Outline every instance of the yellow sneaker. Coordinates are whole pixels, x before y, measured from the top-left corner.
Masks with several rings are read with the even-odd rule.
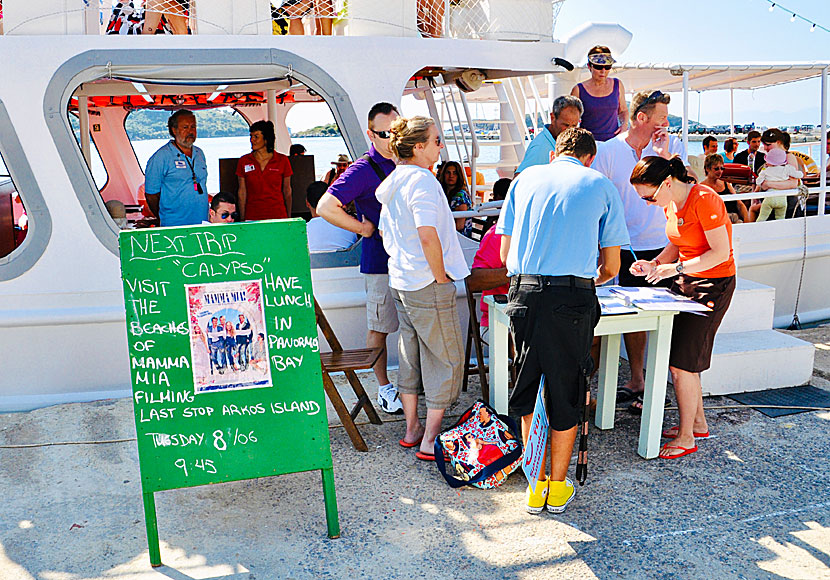
[[[529,513],[534,514],[539,514],[545,509],[546,501],[548,494],[548,478],[544,480],[537,481],[535,489],[531,489],[530,485],[528,485],[527,494],[527,504],[526,508]]]
[[[569,503],[575,498],[575,488],[573,482],[567,477],[565,481],[548,481],[549,492],[547,500],[547,511],[554,513],[560,513],[564,512]]]

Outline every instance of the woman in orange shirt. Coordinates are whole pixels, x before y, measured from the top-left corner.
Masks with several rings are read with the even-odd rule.
[[[674,441],[663,446],[659,455],[663,458],[677,458],[697,451],[696,438],[709,438],[709,432],[703,408],[700,373],[710,367],[714,337],[734,293],[736,272],[732,248],[732,225],[721,197],[709,187],[695,184],[678,156],[669,160],[659,157],[645,157],[636,164],[630,180],[638,194],[645,202],[663,207],[667,217],[666,231],[669,243],[653,261],[637,260],[629,268],[633,275],[644,276],[651,283],[676,276],[671,290],[712,308],[702,316],[690,313],[679,313],[674,320],[669,367],[676,393],[680,418],[679,426],[669,428],[663,434]]]

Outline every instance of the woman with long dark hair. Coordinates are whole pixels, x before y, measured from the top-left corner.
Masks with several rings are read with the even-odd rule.
[[[449,206],[452,211],[469,211],[472,207],[472,203],[468,194],[466,180],[463,169],[459,163],[454,161],[447,161],[440,166],[437,177],[447,198]],[[457,231],[470,238],[472,230],[472,218],[457,218],[455,221]]]
[[[679,156],[669,160],[652,156],[641,159],[635,166],[630,179],[632,185],[644,202],[661,206],[667,217],[666,234],[670,242],[654,260],[636,260],[629,269],[633,275],[644,276],[651,284],[675,276],[671,290],[711,308],[703,316],[693,313],[679,313],[674,320],[669,366],[676,394],[680,418],[679,425],[666,430],[663,434],[674,441],[663,446],[659,454],[661,458],[677,458],[697,451],[696,438],[709,438],[709,431],[703,408],[700,373],[709,368],[715,334],[734,294],[736,271],[732,248],[732,226],[723,201],[712,188],[694,183]]]

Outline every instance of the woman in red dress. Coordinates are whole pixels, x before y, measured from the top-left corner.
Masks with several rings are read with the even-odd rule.
[[[290,217],[292,202],[291,179],[292,171],[288,157],[275,151],[275,135],[273,122],[268,121],[257,121],[250,126],[250,139],[252,152],[239,158],[236,173],[238,180],[238,203],[239,221],[245,221],[273,219],[282,219]]]

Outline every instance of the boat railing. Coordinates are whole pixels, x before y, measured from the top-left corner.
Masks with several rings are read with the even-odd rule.
[[[0,0],[0,32],[11,35],[140,34],[150,15],[163,16],[157,32],[192,34],[249,35],[287,34],[290,20],[303,19],[306,34],[314,34],[316,21],[329,18],[335,35],[357,36],[430,37],[524,41],[552,41],[555,23],[564,0],[291,0],[118,0]]]
[[[723,195],[720,197],[725,201],[761,199],[765,197],[776,196],[797,197],[802,195],[802,191],[796,188],[793,189],[779,190],[770,189],[765,191],[749,192]],[[828,200],[827,195],[828,187],[815,186],[806,188],[807,193],[806,202],[809,210],[811,203],[816,203],[817,215],[823,215],[826,213],[825,208]]]

